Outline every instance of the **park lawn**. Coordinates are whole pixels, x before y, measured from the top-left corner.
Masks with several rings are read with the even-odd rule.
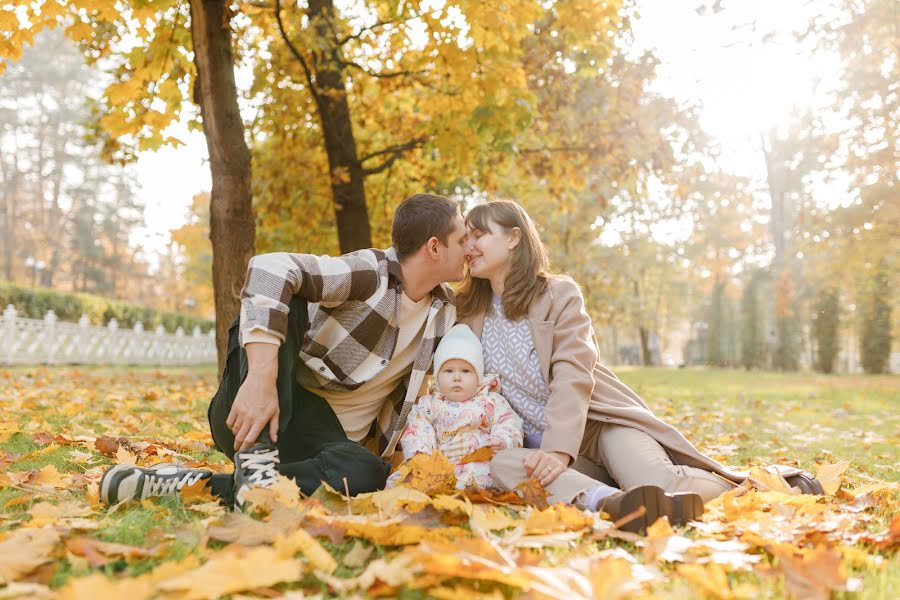
[[[410,597],[518,597],[526,587],[532,597],[588,597],[592,594],[674,597],[776,597],[836,593],[838,597],[887,598],[900,586],[900,562],[896,554],[899,531],[882,536],[892,522],[899,530],[898,447],[900,428],[900,376],[839,376],[624,368],[617,372],[658,414],[681,429],[697,446],[730,465],[747,467],[777,462],[815,469],[849,460],[838,495],[816,498],[752,490],[710,502],[703,524],[673,531],[661,523],[645,539],[611,533],[607,522],[564,509],[471,503],[438,495],[434,501],[408,489],[408,495],[348,500],[328,491],[298,503],[287,485],[258,501],[268,507],[255,516],[274,525],[300,521],[317,539],[275,539],[269,529],[250,541],[245,516],[227,514],[202,490],[191,490],[187,495],[128,504],[110,510],[97,504],[96,484],[106,465],[119,461],[149,464],[170,459],[227,473],[228,459],[211,448],[204,413],[215,386],[214,369],[47,368],[0,369],[0,578],[24,597],[208,597],[216,593],[268,597],[293,590],[350,597],[355,594]]]

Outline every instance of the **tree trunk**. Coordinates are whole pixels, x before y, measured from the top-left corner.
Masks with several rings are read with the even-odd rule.
[[[370,247],[372,242],[367,210],[364,183],[365,175],[357,151],[345,86],[345,74],[339,46],[330,24],[335,17],[334,0],[309,0],[307,12],[322,48],[314,54],[313,66],[315,93],[330,170],[330,181],[335,211],[340,251],[344,253]]]
[[[639,326],[639,335],[641,347],[642,366],[652,366],[653,362],[651,351],[649,345],[649,332],[644,326]]]
[[[212,180],[210,212],[210,237],[213,255],[213,279],[219,373],[224,365],[229,325],[239,313],[241,290],[249,259],[254,255],[255,225],[252,209],[251,176],[251,155],[246,142],[238,105],[233,66],[232,43],[226,4],[223,0],[191,0],[191,33],[198,76],[195,83],[194,98],[200,106],[204,132],[207,142]]]
[[[8,176],[8,181],[4,191],[3,229],[4,251],[4,278],[8,281],[13,281],[13,257],[16,247],[15,232],[16,234],[16,208],[18,189],[18,183],[19,175],[17,163],[15,161]]]

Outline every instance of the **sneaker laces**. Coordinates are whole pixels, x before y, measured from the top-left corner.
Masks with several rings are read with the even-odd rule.
[[[171,475],[157,476],[153,474],[149,474],[145,476],[141,497],[171,495],[181,491],[186,486],[192,486],[204,476],[203,471],[188,471],[179,477]]]
[[[242,454],[240,463],[242,468],[250,472],[246,480],[261,487],[268,487],[272,485],[276,482],[278,474],[276,466],[279,462],[279,452],[276,448],[270,451],[257,454]]]

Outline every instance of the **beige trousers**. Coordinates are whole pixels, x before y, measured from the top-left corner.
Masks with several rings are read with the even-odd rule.
[[[571,503],[583,492],[602,482],[627,490],[642,485],[655,485],[669,492],[695,492],[706,502],[733,488],[735,484],[712,472],[698,468],[673,464],[663,447],[649,435],[635,428],[591,421],[587,425],[578,460],[546,488],[550,494],[549,501]],[[491,462],[491,473],[495,484],[504,489],[512,489],[527,478],[523,463],[529,449],[514,449],[498,453]]]

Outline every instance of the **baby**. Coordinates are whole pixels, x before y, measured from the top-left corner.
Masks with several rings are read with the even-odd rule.
[[[484,377],[483,351],[480,341],[467,325],[454,325],[442,339],[434,355],[434,376],[438,390],[420,398],[410,411],[405,429],[400,439],[404,458],[408,460],[419,453],[431,454],[440,450],[454,465],[459,490],[471,485],[484,488],[492,486],[489,462],[459,463],[462,458],[480,448],[488,446],[497,451],[521,447],[523,442],[523,422],[501,395],[492,390],[499,387],[497,377]],[[397,484],[396,472],[388,481],[388,488]]]

